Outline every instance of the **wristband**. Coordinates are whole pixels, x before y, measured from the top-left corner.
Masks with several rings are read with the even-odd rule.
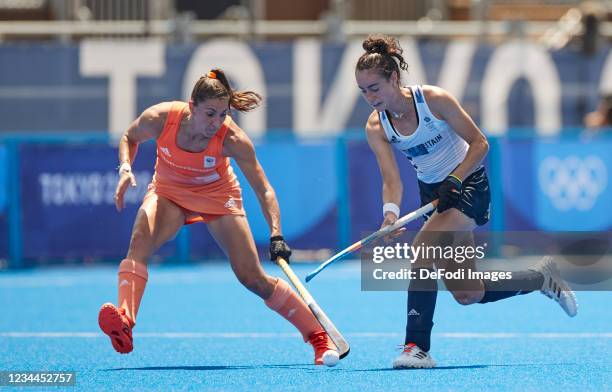
[[[462,185],[463,180],[456,175],[453,174],[449,174],[448,177],[451,177],[459,182],[459,185]]]
[[[270,237],[270,241],[272,242],[275,241],[284,241],[284,239],[282,235],[276,235],[278,236],[274,236]]]
[[[120,164],[118,171],[120,174],[124,172],[131,172],[131,166],[129,162],[125,161]]]
[[[391,212],[395,214],[398,219],[400,215],[400,209],[398,205],[394,203],[385,203],[383,206],[383,216],[384,218],[387,212]]]

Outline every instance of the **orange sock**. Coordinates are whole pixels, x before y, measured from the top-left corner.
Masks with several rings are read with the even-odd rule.
[[[119,266],[119,287],[118,291],[119,299],[119,306],[125,309],[128,316],[135,322],[141,299],[143,295],[148,278],[147,265],[128,259],[124,259]]]
[[[323,331],[319,323],[303,300],[295,293],[285,281],[279,278],[272,294],[265,302],[268,307],[274,310],[294,325],[301,333],[305,343],[313,333]]]

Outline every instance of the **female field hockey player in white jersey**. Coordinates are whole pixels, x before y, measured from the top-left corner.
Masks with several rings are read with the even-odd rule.
[[[400,83],[400,69],[407,70],[407,64],[402,56],[402,50],[396,38],[378,34],[369,36],[363,43],[364,51],[356,65],[356,80],[365,100],[374,108],[366,124],[367,140],[376,157],[382,175],[383,227],[394,223],[399,218],[403,187],[392,147],[399,149],[416,170],[422,206],[438,198],[437,210],[428,215],[425,223],[414,240],[415,245],[439,246],[456,245],[474,245],[472,231],[476,226],[485,224],[489,220],[490,192],[487,176],[481,163],[488,150],[487,139],[453,96],[443,89],[433,86],[402,87]],[[578,310],[575,295],[559,275],[556,265],[552,259],[546,257],[532,269],[512,273],[512,279],[479,279],[445,280],[445,284],[459,304],[487,303],[538,290],[557,301],[569,316],[574,316]],[[418,279],[437,267],[449,270],[460,268],[474,271],[474,260],[465,260],[460,266],[453,261],[419,259],[413,265],[417,278],[410,281],[408,290],[407,323],[404,350],[393,362],[393,368],[429,368],[436,365],[430,354],[430,340],[437,294],[437,281],[433,279]]]

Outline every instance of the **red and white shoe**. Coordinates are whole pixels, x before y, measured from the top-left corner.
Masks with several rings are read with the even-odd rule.
[[[428,352],[423,351],[421,348],[414,343],[409,343],[404,346],[402,353],[393,361],[393,369],[418,368],[432,368],[436,366],[435,362]]]
[[[321,332],[316,332],[311,335],[308,341],[313,347],[315,356],[314,361],[315,365],[323,365],[323,357],[326,352],[331,350],[337,352],[337,348],[333,342],[325,331],[319,331]]]
[[[122,354],[130,353],[133,349],[132,327],[136,324],[128,317],[124,308],[118,307],[110,303],[105,303],[100,309],[98,318],[99,326],[104,333],[110,337],[112,345],[116,351]]]

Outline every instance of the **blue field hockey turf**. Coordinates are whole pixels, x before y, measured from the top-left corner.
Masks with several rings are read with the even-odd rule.
[[[77,386],[66,390],[324,390],[370,390],[553,391],[575,389],[596,391],[612,390],[612,317],[609,292],[578,292],[579,315],[571,320],[555,303],[537,292],[486,305],[460,306],[445,292],[439,294],[431,352],[439,367],[431,370],[392,370],[391,364],[403,339],[406,299],[403,292],[360,292],[359,263],[345,261],[306,286],[351,344],[351,354],[334,368],[314,367],[311,347],[303,342],[290,324],[266,307],[261,300],[239,285],[227,263],[150,267],[150,277],[135,330],[135,351],[128,355],[118,355],[97,327],[97,312],[102,303],[116,300],[116,267],[44,269],[0,273],[0,370],[60,370],[77,372]],[[316,265],[293,265],[301,279]],[[264,266],[269,273],[282,276],[280,269],[268,263]]]

